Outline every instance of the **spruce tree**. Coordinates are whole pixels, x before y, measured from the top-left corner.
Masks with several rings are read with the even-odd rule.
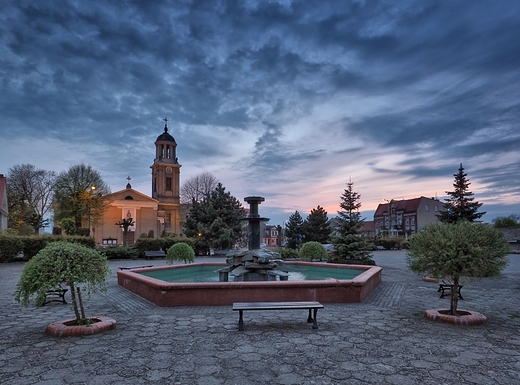
[[[340,261],[347,261],[352,263],[375,264],[371,257],[371,252],[369,251],[372,247],[370,240],[361,234],[361,230],[365,221],[361,216],[359,210],[361,206],[360,198],[360,194],[353,190],[353,183],[351,180],[341,196],[340,209],[336,218],[337,226],[332,241],[334,248],[334,259]]]
[[[294,211],[296,212],[290,216],[288,221],[286,225],[285,234],[287,241],[287,247],[293,249],[299,249],[302,242],[303,219],[298,211]]]
[[[330,234],[331,234],[330,221],[324,208],[318,205],[316,209],[312,209],[310,213],[307,217],[303,224],[303,232],[304,242],[308,242],[313,241],[318,242],[323,244],[329,242]]]
[[[446,191],[446,194],[450,196],[450,198],[445,199],[444,210],[436,217],[443,223],[455,223],[463,220],[471,222],[477,220],[483,216],[486,212],[478,212],[478,210],[482,205],[482,203],[474,202],[473,193],[468,190],[470,185],[469,179],[467,179],[467,176],[461,163],[457,173],[452,175],[455,177],[453,186],[455,190],[451,191]]]
[[[199,202],[194,201],[185,225],[185,234],[190,237],[195,237],[197,240],[196,248],[199,253],[202,248],[207,254],[208,248],[223,249],[228,249],[233,247],[242,238],[242,220],[245,216],[245,212],[240,202],[228,192],[227,193],[220,182],[208,197]]]

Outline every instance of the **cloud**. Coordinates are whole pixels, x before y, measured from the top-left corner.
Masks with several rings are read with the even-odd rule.
[[[374,209],[382,198],[430,196],[449,190],[459,163],[464,163],[479,197],[493,205],[507,204],[508,209],[520,211],[518,177],[520,74],[520,6],[514,0],[495,3],[480,2],[352,1],[179,1],[164,0],[151,2],[7,2],[0,13],[0,141],[22,149],[32,139],[36,146],[20,160],[19,152],[10,147],[0,151],[2,173],[15,164],[30,163],[59,172],[80,161],[93,165],[116,190],[123,188],[130,174],[133,186],[149,190],[155,138],[163,131],[163,118],[168,116],[170,132],[176,138],[182,181],[208,169],[238,198],[256,193],[266,196],[264,207],[285,213],[296,208],[303,212],[322,204],[331,214],[350,176],[362,195],[363,207]]]

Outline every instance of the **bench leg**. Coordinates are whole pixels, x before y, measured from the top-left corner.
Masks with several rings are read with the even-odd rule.
[[[318,309],[314,309],[314,314],[312,317],[312,313],[311,313],[313,309],[309,309],[309,313],[307,321],[307,323],[313,323],[312,329],[318,329],[317,320],[317,313]]]
[[[243,310],[239,310],[239,331],[243,331],[244,330],[243,321]]]
[[[313,309],[308,309],[309,311],[308,320],[307,318],[307,323],[311,323],[314,322],[312,317],[311,314],[311,310]]]
[[[313,324],[312,328],[314,329],[318,329],[317,319],[317,315],[318,309],[314,309],[314,313]]]

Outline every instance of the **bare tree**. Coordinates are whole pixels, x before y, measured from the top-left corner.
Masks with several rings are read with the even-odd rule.
[[[181,204],[191,204],[193,201],[198,202],[202,201],[205,198],[209,197],[211,193],[217,186],[219,182],[216,177],[212,174],[208,172],[204,172],[188,179],[181,187]]]
[[[33,165],[29,164],[22,165],[16,165],[9,169],[7,186],[9,195],[10,209],[17,218],[14,222],[24,222],[28,224],[33,228],[35,233],[38,234],[39,229],[48,225],[48,219],[43,218],[52,208],[56,178],[56,174],[54,171],[40,170]]]

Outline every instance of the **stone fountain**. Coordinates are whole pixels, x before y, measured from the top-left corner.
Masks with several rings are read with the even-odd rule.
[[[230,274],[234,281],[265,281],[288,280],[288,271],[283,267],[285,262],[281,260],[279,253],[273,252],[260,248],[261,233],[260,232],[262,221],[266,221],[269,219],[260,217],[258,210],[258,205],[265,200],[263,197],[255,196],[251,196],[243,198],[250,206],[249,215],[243,219],[248,221],[248,250],[242,251],[231,251],[226,256],[227,267],[219,270],[219,281],[228,283]]]

